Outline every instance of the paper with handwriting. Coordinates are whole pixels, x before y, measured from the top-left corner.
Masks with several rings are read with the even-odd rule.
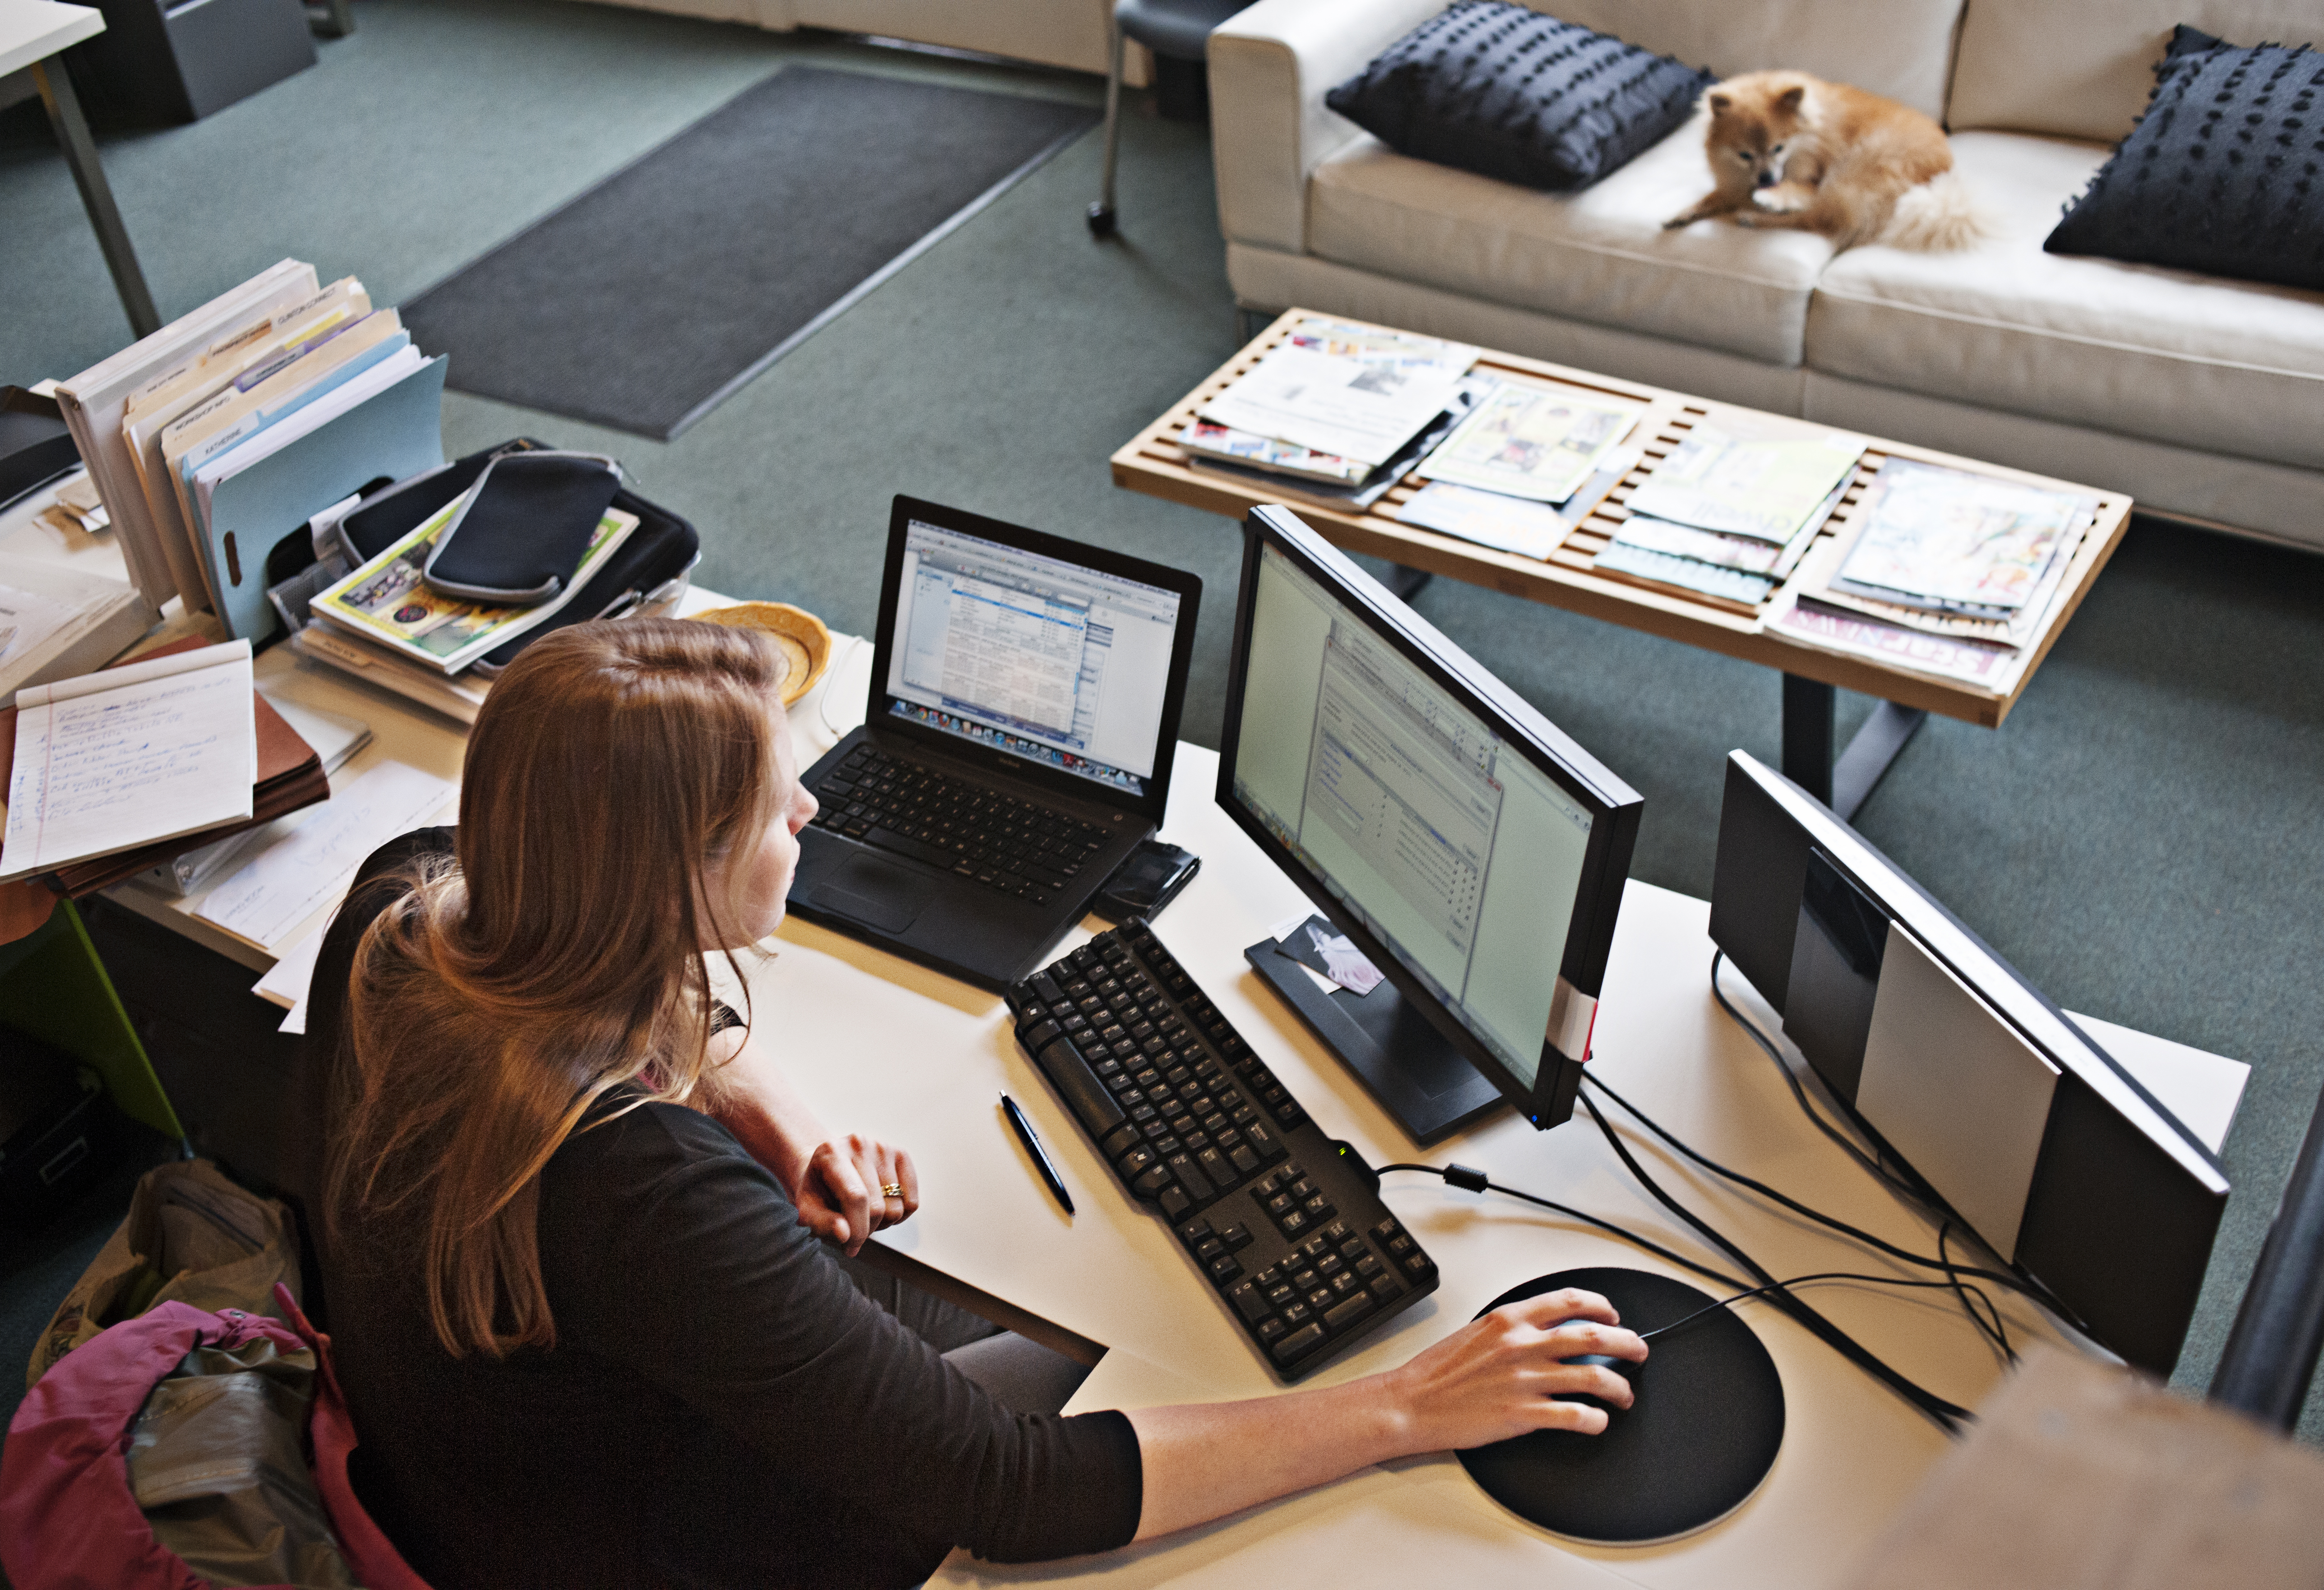
[[[250,644],[240,640],[19,691],[17,731],[5,832],[0,842],[0,878],[13,879],[252,816],[256,756]]]

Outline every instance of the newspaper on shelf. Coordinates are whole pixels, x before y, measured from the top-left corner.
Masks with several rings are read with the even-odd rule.
[[[2008,625],[2028,611],[2039,612],[2040,600],[2098,510],[2094,497],[1892,457],[1877,473],[1858,510],[1853,544],[1831,583],[1831,592],[1900,607]]]
[[[1374,467],[1385,464],[1448,409],[1480,350],[1475,346],[1350,326],[1311,317],[1236,381],[1201,407],[1198,419]]]
[[[1647,410],[1646,403],[1569,387],[1505,382],[1417,466],[1416,473],[1426,478],[1540,502],[1563,503],[1621,446]]]
[[[1629,510],[1694,528],[1788,546],[1835,491],[1849,482],[1865,449],[1864,438],[1845,433],[1816,430],[1793,421],[1721,415],[1721,424],[1699,423],[1628,496]]]

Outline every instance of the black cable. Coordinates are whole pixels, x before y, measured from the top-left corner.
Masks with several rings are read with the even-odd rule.
[[[1724,951],[1715,950],[1711,968],[1711,987],[1717,1003],[1768,1057],[1794,1096],[1799,1107],[1813,1125],[1869,1173],[1887,1186],[1920,1202],[1923,1193],[1894,1174],[1814,1107],[1799,1080],[1772,1042],[1738,1011],[1720,989],[1718,973]]]
[[[1756,1179],[1715,1162],[1683,1142],[1600,1079],[1585,1073],[1582,1081],[1608,1097],[1653,1134],[1692,1162],[1729,1181],[1748,1189],[1798,1214],[1891,1256],[1924,1268],[1970,1276],[2010,1289],[2046,1302],[2046,1293],[2014,1274],[1918,1255],[1803,1203]]]
[[[1642,1340],[1651,1340],[1699,1319],[1748,1299],[1812,1283],[1848,1281],[1904,1288],[1946,1290],[1956,1284],[1950,1281],[1920,1281],[1896,1277],[1885,1277],[1856,1273],[1818,1273],[1786,1279],[1767,1286],[1751,1288],[1710,1304],[1670,1323],[1639,1334]]]
[[[1945,1269],[1962,1307],[1981,1331],[1999,1350],[2007,1363],[2014,1366],[2019,1360],[2008,1337],[2005,1321],[1990,1298],[1976,1286],[1964,1288],[1959,1279],[1967,1268],[1946,1264]],[[1952,1227],[1951,1218],[1941,1221],[1937,1234],[1939,1258],[1943,1261],[1948,1255],[1948,1242]],[[1984,1305],[1986,1312],[1981,1314],[1970,1300],[1972,1291]]]
[[[1814,1107],[1797,1077],[1772,1042],[1727,999],[1718,979],[1724,951],[1714,950],[1710,974],[1711,991],[1723,1012],[1768,1056],[1808,1119],[1885,1185],[1906,1198],[1925,1215],[1936,1200],[1932,1190],[1900,1179],[1863,1151]],[[1585,1074],[1584,1080],[1599,1088],[1677,1150],[1719,1174],[1760,1192],[1792,1209],[1901,1259],[1929,1268],[1950,1270],[1950,1265],[1912,1254],[1791,1199],[1775,1190],[1697,1154],[1595,1078]],[[1960,1272],[2005,1286],[2035,1300],[2081,1334],[2091,1334],[2083,1319],[2039,1280],[1963,1265]]]
[[[1611,1234],[1666,1260],[1727,1286],[1740,1286],[1738,1279],[1688,1258],[1621,1226],[1533,1194],[1490,1181],[1484,1174],[1462,1166],[1440,1167],[1426,1164],[1399,1163],[1378,1166],[1379,1172],[1416,1172],[1436,1175],[1469,1191],[1495,1191],[1536,1205]]]
[[[1781,1290],[1776,1279],[1733,1242],[1676,1200],[1645,1171],[1586,1094],[1580,1098],[1612,1149],[1638,1182],[1665,1207],[1769,1288],[1773,1302],[1861,1369],[1886,1385],[1950,1433],[1957,1433],[1961,1423],[1974,1417],[1969,1410],[1935,1395],[1886,1363],[1808,1305]]]

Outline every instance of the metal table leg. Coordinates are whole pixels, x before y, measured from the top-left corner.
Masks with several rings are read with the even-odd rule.
[[[1429,572],[1410,568],[1400,565],[1392,566],[1387,584],[1389,589],[1399,600],[1408,602],[1413,600],[1432,582],[1434,575]]]
[[[1830,685],[1786,674],[1783,677],[1782,718],[1782,769],[1785,777],[1830,806],[1843,821],[1850,821],[1895,758],[1926,718],[1926,712],[1883,701],[1835,760],[1836,689]]]
[[[160,329],[161,323],[100,165],[97,152],[61,60],[53,58],[34,63],[31,69],[134,331],[140,339]]]

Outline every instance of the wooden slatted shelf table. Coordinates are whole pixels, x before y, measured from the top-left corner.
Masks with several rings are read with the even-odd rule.
[[[1426,483],[1409,474],[1363,510],[1305,494],[1296,483],[1200,466],[1176,440],[1196,411],[1309,317],[1360,326],[1366,322],[1293,308],[1111,457],[1116,485],[1238,519],[1260,503],[1283,503],[1341,548],[1382,558],[1422,576],[1441,574],[1776,669],[1784,675],[1784,772],[1849,816],[1928,712],[1992,728],[1999,727],[2121,540],[2134,504],[2128,496],[1904,444],[1870,438],[1854,480],[1790,576],[1758,608],[1596,571],[1591,561],[1628,515],[1625,501],[1694,426],[1733,415],[1748,428],[1758,411],[1508,354],[1484,351],[1475,368],[1508,382],[1575,388],[1647,404],[1630,443],[1643,449],[1638,462],[1544,560],[1527,557],[1401,522],[1392,513]],[[1992,685],[1980,685],[1873,658],[1830,651],[1789,639],[1766,621],[1795,591],[1821,585],[1840,556],[1865,489],[1889,458],[1911,460],[2094,498],[2098,510],[2072,556],[2041,634],[2006,664]],[[1885,703],[1834,764],[1834,688],[1876,695]]]

